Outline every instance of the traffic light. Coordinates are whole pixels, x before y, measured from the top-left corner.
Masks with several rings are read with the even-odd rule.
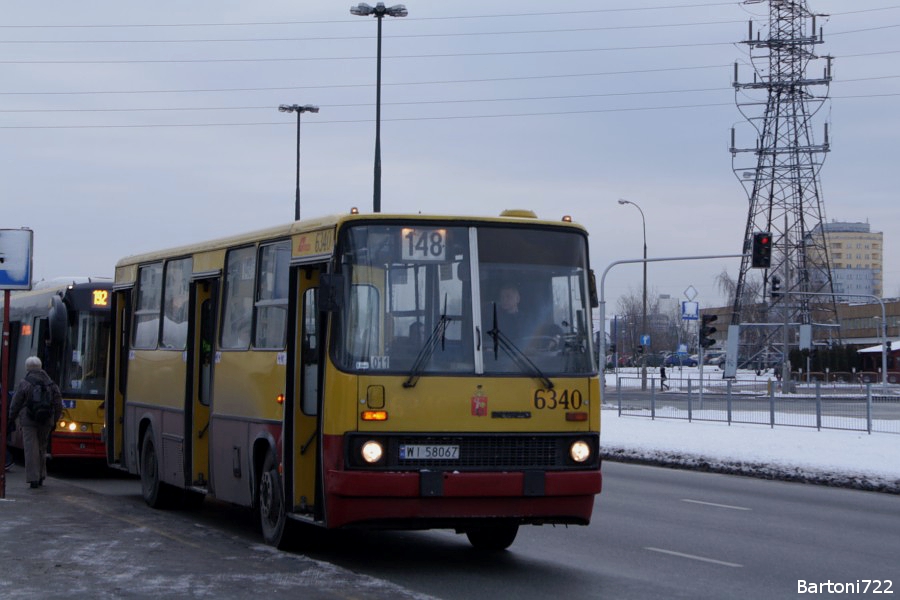
[[[756,232],[753,236],[752,244],[751,265],[752,268],[762,268],[766,269],[770,268],[771,263],[772,241],[772,237],[770,232]]]
[[[708,348],[715,344],[715,340],[711,338],[712,334],[716,332],[716,328],[708,325],[718,320],[718,316],[714,314],[703,314],[701,317],[701,324],[699,332],[699,345],[703,348]]]
[[[781,290],[780,292],[781,284],[781,279],[777,275],[770,277],[770,282],[771,296],[773,301],[777,300],[781,295]]]

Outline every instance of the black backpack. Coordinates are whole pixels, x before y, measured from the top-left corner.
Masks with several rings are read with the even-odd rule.
[[[36,423],[43,424],[49,422],[53,414],[53,402],[52,393],[50,385],[41,381],[30,378],[25,378],[31,385],[30,393],[26,401],[25,406],[29,418]]]

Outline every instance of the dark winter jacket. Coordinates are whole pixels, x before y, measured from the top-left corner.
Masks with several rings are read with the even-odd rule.
[[[60,391],[58,387],[44,370],[40,370],[28,371],[25,378],[20,381],[16,387],[15,392],[10,407],[9,419],[12,423],[21,412],[21,424],[25,426],[38,426],[31,420],[25,407],[26,401],[31,395],[32,384],[28,380],[28,378],[36,379],[50,385],[51,392],[53,399],[53,418],[51,422],[54,424],[58,422],[62,414],[62,399]]]

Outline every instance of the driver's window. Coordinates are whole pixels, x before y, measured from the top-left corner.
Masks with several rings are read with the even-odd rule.
[[[373,356],[379,354],[379,320],[380,312],[378,291],[375,287],[368,285],[353,285],[351,288],[348,321],[346,345],[352,360],[366,362]]]

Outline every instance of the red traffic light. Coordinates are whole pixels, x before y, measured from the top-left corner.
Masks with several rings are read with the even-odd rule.
[[[753,234],[751,254],[751,268],[762,268],[766,269],[770,268],[771,262],[772,240],[770,232],[758,232]]]

